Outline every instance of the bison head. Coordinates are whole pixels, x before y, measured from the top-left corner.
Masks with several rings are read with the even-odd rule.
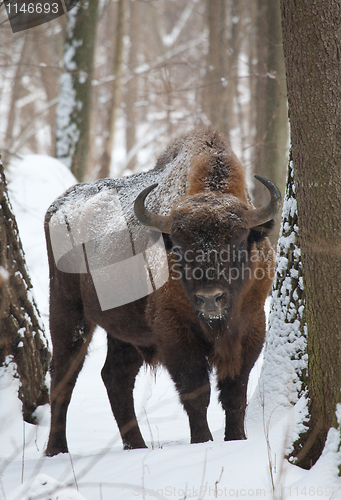
[[[164,234],[168,249],[172,251],[171,265],[171,278],[180,280],[192,306],[204,326],[214,330],[218,325],[222,326],[229,321],[236,302],[246,282],[252,279],[252,272],[255,272],[255,266],[252,261],[252,252],[256,250],[255,242],[260,241],[272,227],[274,217],[280,208],[281,194],[274,184],[264,178],[254,176],[268,188],[271,198],[267,206],[257,209],[243,202],[232,195],[213,192],[204,192],[185,197],[173,206],[169,216],[163,216],[152,213],[145,206],[145,198],[158,184],[154,184],[142,191],[135,201],[135,215],[143,225],[160,231]]]

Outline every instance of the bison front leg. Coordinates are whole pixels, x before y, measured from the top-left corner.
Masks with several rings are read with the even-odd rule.
[[[225,412],[225,434],[224,439],[225,441],[246,439],[244,427],[244,420],[246,405],[246,396],[248,377],[249,373],[244,373],[234,379],[227,378],[224,380],[218,382],[218,388],[220,391],[219,399]]]
[[[262,309],[257,317],[252,317],[249,324],[253,323],[253,328],[249,327],[248,332],[244,337],[245,341],[242,347],[243,359],[240,372],[233,378],[228,377],[218,382],[218,388],[220,392],[219,399],[225,411],[225,418],[226,422],[225,431],[225,441],[234,440],[246,439],[244,426],[244,422],[247,399],[247,386],[250,372],[256,361],[262,349],[265,333],[265,315]]]
[[[191,443],[202,443],[213,439],[207,423],[207,410],[210,399],[210,389],[209,372],[205,355],[191,345],[186,348],[177,345],[172,347],[168,346],[163,350],[163,362],[171,376],[179,393],[181,402],[188,415],[191,435]]]
[[[103,381],[105,385],[113,413],[117,423],[123,441],[124,449],[147,448],[138,425],[134,408],[133,396],[133,392],[136,376],[143,363],[143,358],[136,348],[130,344],[118,340],[108,335],[108,348],[107,357],[101,373]]]
[[[182,383],[176,385],[180,394],[180,399],[188,416],[191,434],[191,443],[201,443],[212,440],[213,442],[213,438],[208,426],[207,417],[207,410],[210,399],[210,385],[209,380],[204,377],[200,380],[200,376],[198,372],[199,377],[197,380],[198,383],[193,385],[189,384],[182,385]]]

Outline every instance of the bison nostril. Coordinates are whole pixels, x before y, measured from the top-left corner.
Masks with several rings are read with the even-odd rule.
[[[220,305],[218,304],[223,300],[224,296],[224,293],[219,293],[215,295],[214,298],[214,299],[216,303],[216,304]]]
[[[215,290],[213,291],[203,291],[194,295],[196,307],[199,311],[206,312],[215,312],[223,310],[224,303],[225,293],[220,291]]]
[[[195,297],[197,304],[202,306],[203,305],[205,304],[205,299],[202,295],[196,294]]]

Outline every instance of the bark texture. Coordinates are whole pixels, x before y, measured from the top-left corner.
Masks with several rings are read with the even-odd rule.
[[[8,157],[11,152],[14,141],[14,130],[16,114],[16,103],[20,96],[21,85],[21,81],[24,71],[24,65],[28,47],[27,38],[24,34],[23,41],[21,51],[14,78],[9,106],[9,110],[7,120],[7,124],[5,138],[4,142],[3,157],[3,161],[4,165],[8,165]]]
[[[341,6],[339,1],[305,0],[281,0],[282,22],[291,130],[292,154],[294,166],[306,304],[305,309],[308,333],[307,351],[308,355],[308,377],[307,382],[310,417],[306,432],[302,434],[293,455],[300,466],[308,468],[316,462],[323,449],[328,430],[334,424],[336,404],[340,399],[341,332],[341,234],[340,230],[341,208],[341,59],[340,55],[341,37]]]
[[[9,361],[14,361],[17,367],[17,373],[21,383],[18,395],[23,404],[23,415],[25,420],[34,423],[33,413],[38,406],[48,402],[48,392],[45,381],[50,356],[43,328],[40,322],[39,313],[31,293],[32,286],[26,267],[24,254],[21,243],[15,218],[12,211],[8,195],[4,171],[0,161],[0,366],[6,365]]]
[[[208,51],[206,59],[206,66],[205,87],[203,95],[203,107],[206,114],[213,127],[217,128],[225,137],[229,138],[229,112],[226,107],[226,100],[227,96],[226,92],[227,82],[227,55],[226,20],[226,0],[206,0],[206,7],[207,24],[209,32],[209,42]]]
[[[284,59],[281,31],[281,18],[279,0],[258,0],[257,25],[257,77],[255,105],[256,109],[256,135],[255,158],[255,173],[270,179],[278,186],[283,194],[285,190],[287,157],[288,135],[287,103],[286,94]],[[261,206],[267,203],[266,192],[256,183],[254,193],[254,198],[257,206]],[[279,228],[280,217],[278,213],[277,220]],[[274,244],[277,235],[271,239]]]
[[[57,111],[56,150],[56,156],[67,165],[80,183],[85,175],[89,149],[90,120],[92,87],[93,63],[97,20],[98,0],[86,0],[68,13],[68,24],[64,55],[64,71],[62,76],[59,101]]]
[[[136,110],[136,105],[138,97],[138,84],[137,77],[134,73],[138,65],[139,35],[140,32],[139,27],[141,15],[140,10],[140,6],[138,1],[131,1],[129,7],[130,7],[129,26],[129,35],[130,41],[128,65],[130,72],[130,79],[126,86],[126,94],[125,98],[126,104],[126,149],[129,160],[126,169],[134,169],[136,165],[136,154],[134,154],[133,149],[136,144],[136,123],[138,122]]]
[[[113,82],[111,102],[109,107],[109,111],[107,119],[106,136],[104,143],[104,150],[102,155],[100,169],[98,178],[105,178],[110,176],[110,168],[112,156],[112,152],[114,145],[116,121],[117,121],[118,110],[121,100],[121,84],[122,68],[123,46],[123,42],[125,23],[125,16],[126,0],[118,0],[117,7],[117,19],[115,33],[115,52],[113,68],[113,74],[114,78]]]

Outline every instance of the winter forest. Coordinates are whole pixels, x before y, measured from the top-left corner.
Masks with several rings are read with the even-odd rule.
[[[6,12],[14,0],[0,1],[0,466],[0,500],[94,500],[168,498],[175,500],[246,497],[274,499],[341,498],[341,298],[341,140],[341,8],[338,0],[104,0],[61,1],[65,13],[48,22],[17,31],[13,31]],[[68,452],[51,457],[45,456],[50,424],[50,364],[52,348],[49,330],[49,272],[44,233],[44,216],[50,204],[73,184],[107,178],[118,178],[152,170],[158,158],[175,139],[197,127],[211,125],[225,137],[244,167],[247,185],[256,208],[268,203],[269,193],[253,177],[256,173],[278,185],[284,201],[270,239],[276,253],[275,279],[265,305],[267,332],[263,349],[250,375],[247,391],[246,440],[224,441],[225,416],[218,399],[214,370],[211,376],[211,397],[207,415],[214,441],[190,445],[188,419],[166,368],[141,367],[134,388],[135,413],[148,449],[124,450],[101,376],[107,348],[105,331],[97,327],[73,393],[67,417]]]

